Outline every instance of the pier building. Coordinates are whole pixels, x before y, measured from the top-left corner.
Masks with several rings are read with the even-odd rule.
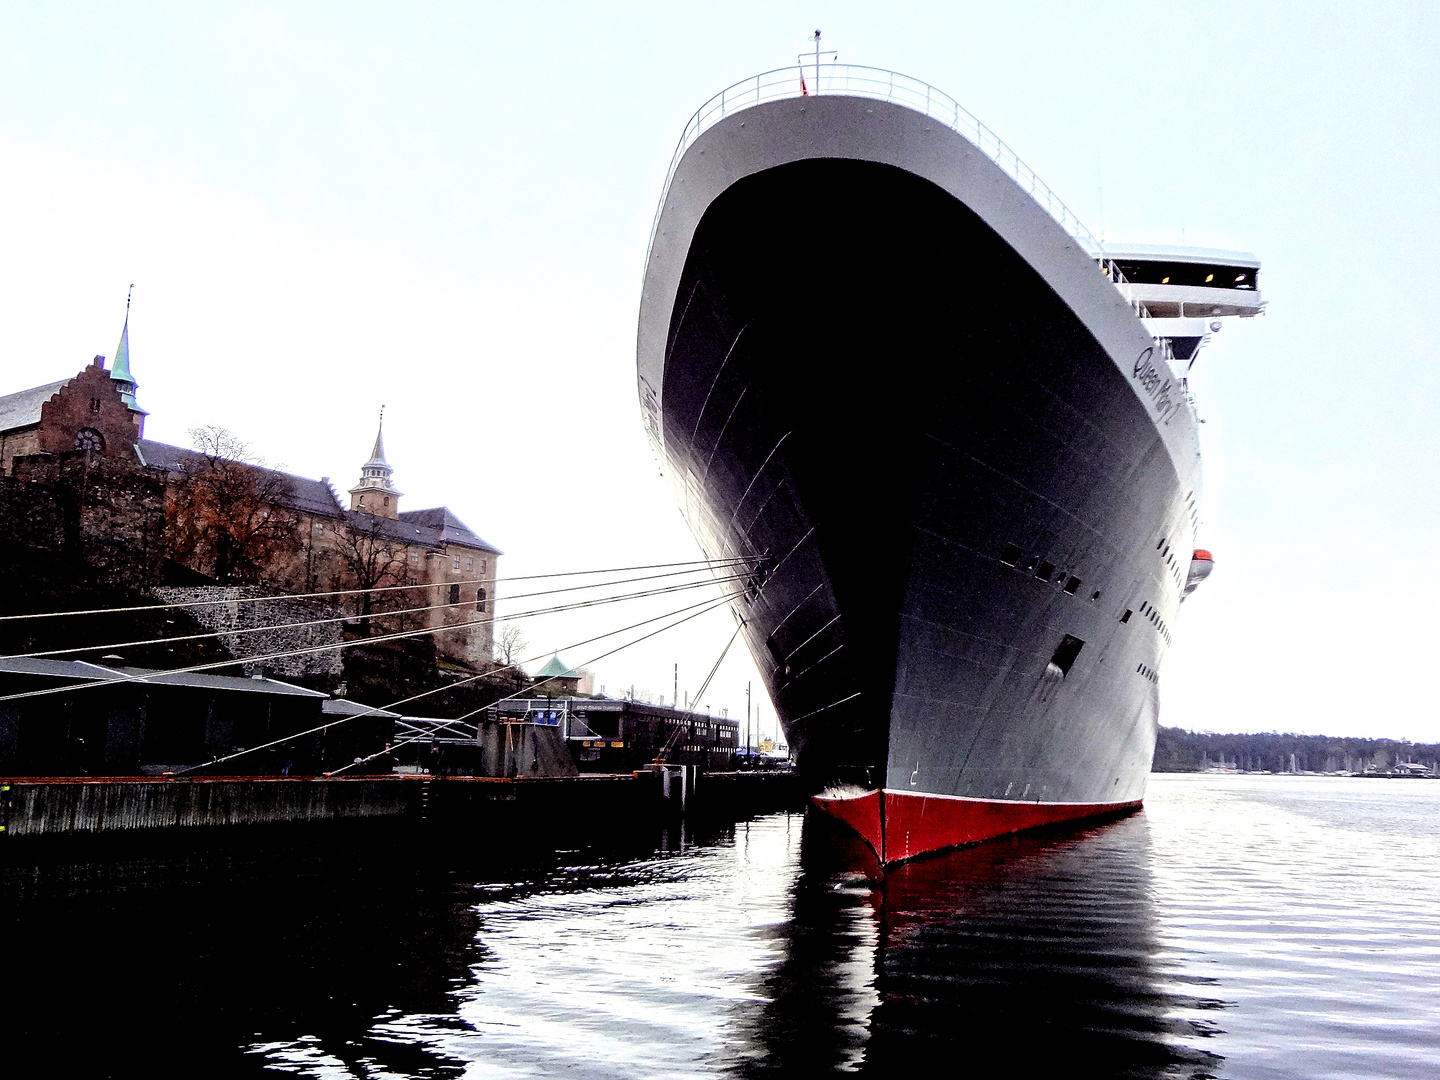
[[[498,718],[553,726],[560,729],[581,773],[625,773],[648,767],[661,759],[667,764],[693,766],[717,772],[734,768],[739,745],[739,724],[733,719],[626,699],[557,696],[511,699],[497,707]]]

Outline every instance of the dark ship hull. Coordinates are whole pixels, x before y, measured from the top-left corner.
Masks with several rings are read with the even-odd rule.
[[[1089,254],[971,143],[916,111],[873,100],[837,96],[773,102],[743,111],[698,135],[675,169],[652,242],[640,327],[640,390],[652,439],[707,556],[751,560],[755,571],[734,603],[800,768],[823,791],[816,803],[862,833],[883,862],[1034,826],[1122,811],[1140,805],[1156,739],[1159,669],[1192,549],[1198,460],[1190,407],[1157,381],[1152,339]]]

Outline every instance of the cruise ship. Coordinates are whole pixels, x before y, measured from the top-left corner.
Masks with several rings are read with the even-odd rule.
[[[747,562],[732,605],[818,808],[857,830],[883,864],[1024,829],[1129,811],[1141,804],[1156,742],[1161,672],[1182,602],[1214,565],[1198,542],[1201,490],[1198,420],[1186,377],[1200,350],[1228,321],[1262,313],[1257,260],[1247,254],[1190,248],[1102,245],[1008,147],[945,93],[894,72],[836,63],[773,71],[726,88],[687,123],[664,186],[648,249],[639,315],[637,380],[643,423],[690,527],[709,558]]]

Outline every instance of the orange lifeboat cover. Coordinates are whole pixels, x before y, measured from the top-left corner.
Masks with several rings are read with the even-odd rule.
[[[1193,553],[1193,560],[1200,561],[1213,561],[1213,557],[1210,551],[1205,549],[1195,549]]]

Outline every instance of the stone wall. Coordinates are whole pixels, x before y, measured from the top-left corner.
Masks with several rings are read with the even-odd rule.
[[[9,563],[21,568],[28,550],[64,556],[87,584],[141,591],[160,580],[164,553],[165,485],[163,474],[146,468],[133,458],[72,451],[61,454],[43,454],[15,459],[13,476],[0,476],[0,547]]]
[[[343,657],[338,645],[343,641],[345,612],[331,605],[312,599],[284,598],[259,602],[240,602],[272,594],[267,589],[254,586],[203,586],[195,587],[162,587],[152,590],[159,599],[171,604],[204,602],[204,606],[186,608],[187,612],[208,630],[219,635],[217,641],[239,661],[307,648],[326,647],[325,651],[265,660],[250,659],[241,666],[247,675],[262,673],[275,679],[299,681],[308,686],[333,691],[341,681]],[[318,625],[289,626],[285,624],[313,623],[318,620],[331,620]]]
[[[40,449],[40,433],[37,425],[0,434],[0,475],[9,475],[14,458],[38,453]]]

